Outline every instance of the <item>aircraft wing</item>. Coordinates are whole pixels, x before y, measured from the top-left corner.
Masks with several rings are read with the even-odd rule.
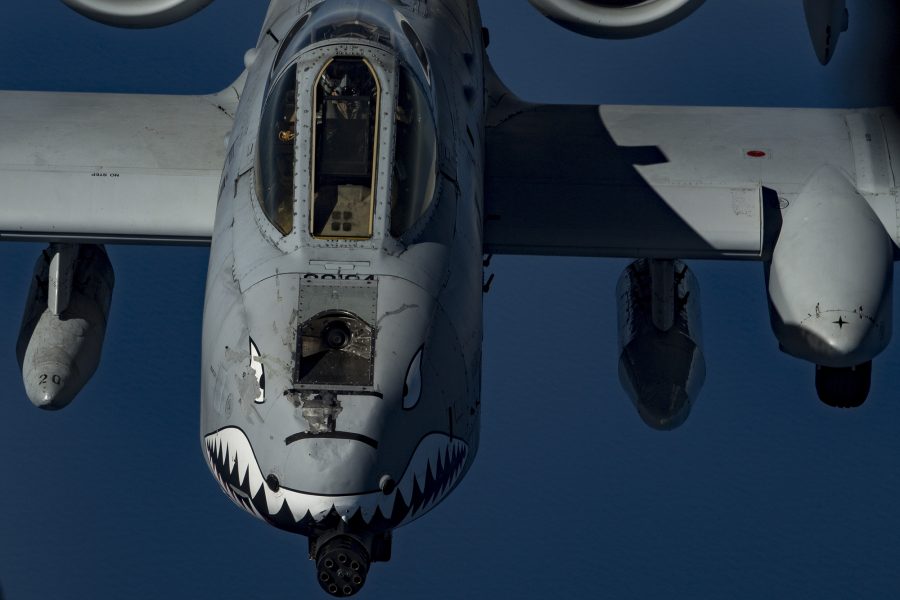
[[[826,163],[844,172],[870,204],[897,245],[898,241],[897,192],[890,156],[900,156],[900,127],[891,109],[841,110],[643,106],[562,106],[524,103],[504,90],[492,94],[486,141],[485,226],[485,253],[674,258],[726,258],[767,259],[780,226],[782,214],[815,171]]]
[[[206,244],[210,241],[225,156],[224,138],[230,133],[242,83],[242,79],[219,94],[204,96],[129,95],[7,91],[0,93],[0,239],[54,241]]]

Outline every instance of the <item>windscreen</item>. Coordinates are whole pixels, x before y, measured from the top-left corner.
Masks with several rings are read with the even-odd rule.
[[[379,87],[374,73],[364,58],[336,58],[327,65],[318,78],[315,95],[314,165],[311,228],[313,237],[333,239],[367,239],[372,237],[374,201],[375,150],[377,146]]]
[[[257,198],[264,214],[282,235],[286,235],[293,229],[294,201],[294,169],[296,160],[295,147],[297,120],[296,85],[296,67],[292,66],[278,81],[268,97],[261,121],[257,157],[256,182]]]
[[[434,121],[424,91],[408,69],[401,66],[397,107],[395,112],[396,132],[396,142],[392,178],[391,207],[391,235],[399,237],[412,227],[428,209],[434,196],[436,176],[436,137]]]

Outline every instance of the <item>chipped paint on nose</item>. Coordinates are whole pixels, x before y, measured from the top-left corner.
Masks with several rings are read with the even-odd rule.
[[[372,493],[379,489],[378,482],[382,474],[377,472],[378,457],[377,449],[366,443],[352,438],[331,437],[326,435],[308,437],[290,444],[283,468],[281,481],[289,488],[313,494],[338,495]]]
[[[366,519],[388,523],[414,518],[449,492],[468,464],[466,440],[454,435],[453,411],[448,411],[447,397],[462,398],[466,395],[465,370],[454,329],[430,292],[407,279],[389,276],[344,279],[315,277],[307,273],[278,273],[240,291],[240,309],[230,313],[217,332],[219,339],[208,387],[211,399],[203,418],[211,465],[227,493],[248,511],[274,518],[280,513],[277,497],[290,496],[302,505],[324,505],[329,500],[343,511],[363,510]],[[419,402],[404,409],[404,389],[411,361],[421,352]],[[298,514],[287,520],[289,528],[298,527],[305,515]],[[380,484],[386,477],[397,484],[385,492]],[[392,511],[395,496],[401,509]]]

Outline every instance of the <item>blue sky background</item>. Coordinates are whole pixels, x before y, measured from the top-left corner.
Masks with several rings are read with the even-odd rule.
[[[375,565],[363,598],[411,598],[883,598],[900,596],[900,435],[900,402],[893,391],[900,371],[897,343],[876,360],[870,401],[852,413],[828,409],[815,398],[812,366],[780,354],[768,323],[762,267],[755,263],[691,263],[701,283],[708,377],[702,394],[689,421],[676,432],[658,433],[644,426],[618,384],[614,285],[625,260],[496,257],[491,267],[497,278],[486,302],[482,447],[475,466],[456,492],[428,516],[396,532],[393,562]],[[117,280],[103,362],[93,380],[68,410],[51,415],[34,409],[24,396],[14,345],[38,245],[3,244],[0,252],[0,378],[6,392],[0,401],[0,581],[6,600],[290,597],[321,598],[304,540],[269,528],[232,506],[207,471],[199,446],[199,352],[207,249],[111,247]],[[709,2],[688,21],[648,39],[611,42],[580,38],[545,21],[524,2],[485,0],[481,9],[492,34],[491,58],[509,86],[525,98],[549,102],[802,106],[860,106],[884,103],[885,49],[895,31],[885,15],[892,0],[851,0],[851,25],[830,68],[820,68],[810,47],[799,0],[736,0]],[[219,0],[192,20],[158,31],[121,31],[90,23],[56,2],[15,3],[0,24],[0,89],[199,93],[222,88],[239,73],[243,51],[254,45],[266,3]]]

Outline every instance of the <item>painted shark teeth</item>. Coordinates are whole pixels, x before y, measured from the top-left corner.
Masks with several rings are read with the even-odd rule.
[[[228,427],[207,435],[205,441],[207,463],[225,493],[241,508],[282,529],[304,533],[311,527],[328,519],[338,519],[379,529],[396,527],[414,520],[438,504],[457,484],[468,456],[468,446],[462,441],[444,434],[431,433],[420,441],[403,475],[391,495],[378,492],[346,496],[329,496],[309,494],[282,487],[274,491],[267,485],[247,436],[238,428]]]

